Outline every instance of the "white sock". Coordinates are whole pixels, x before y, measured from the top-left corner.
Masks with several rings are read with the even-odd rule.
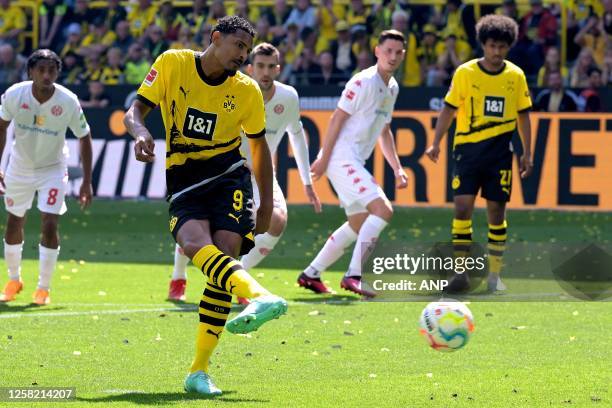
[[[273,249],[280,239],[280,236],[273,236],[267,232],[255,236],[255,246],[249,253],[243,256],[240,260],[243,266],[244,270],[249,271],[261,262]]]
[[[187,265],[190,260],[183,252],[182,248],[176,243],[175,249],[174,260],[174,267],[172,276],[172,280],[184,279],[185,280],[187,279],[186,270]]]
[[[4,240],[4,257],[7,265],[8,271],[9,279],[17,281],[20,279],[21,263],[23,246],[23,242],[18,244],[8,244]]]
[[[54,249],[48,248],[43,246],[39,244],[39,274],[38,289],[50,290],[50,283],[53,272],[54,272],[58,257],[60,248]]]
[[[309,278],[319,278],[321,273],[331,266],[334,263],[344,254],[345,249],[351,245],[357,239],[357,235],[347,222],[346,222],[330,235],[324,246],[304,272]]]
[[[379,235],[388,224],[385,220],[375,215],[369,215],[361,227],[346,276],[361,276],[362,265],[369,256],[374,248]]]

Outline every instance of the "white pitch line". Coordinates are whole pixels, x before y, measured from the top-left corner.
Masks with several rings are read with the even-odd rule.
[[[197,307],[183,308],[162,308],[140,309],[131,309],[109,310],[78,311],[54,312],[17,313],[0,314],[0,319],[5,319],[29,317],[57,317],[72,316],[93,315],[116,314],[141,313],[171,311],[195,311]]]

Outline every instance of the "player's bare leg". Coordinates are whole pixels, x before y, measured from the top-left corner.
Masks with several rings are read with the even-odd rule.
[[[393,215],[393,209],[390,202],[385,198],[379,197],[370,202],[366,207],[368,211],[367,216],[361,223],[356,243],[348,270],[341,282],[341,287],[345,289],[361,295],[371,297],[375,296],[375,292],[362,286],[361,281],[362,271],[362,267],[373,251],[379,236],[383,230],[389,223]]]
[[[200,302],[199,313],[200,322],[198,329],[195,357],[189,375],[185,381],[185,390],[210,395],[217,395],[222,393],[212,382],[208,374],[209,359],[220,338],[230,311],[232,294],[253,299],[251,304],[228,324],[228,331],[246,332],[257,329],[260,325],[285,313],[287,305],[285,301],[272,295],[249,275],[234,258],[239,255],[243,237],[234,232],[220,230],[211,235],[209,222],[205,220],[190,220],[181,226],[177,234],[177,240],[184,252],[207,277],[208,281]]]
[[[0,301],[7,302],[14,300],[17,294],[23,289],[23,285],[20,274],[22,254],[24,238],[24,228],[26,217],[19,217],[9,212],[7,214],[7,221],[4,239],[4,256],[7,266],[9,276],[9,280],[0,295]]]
[[[452,224],[452,231],[453,257],[466,257],[469,253],[472,243],[472,218],[476,196],[474,195],[463,194],[454,196],[454,218]],[[467,273],[455,273],[446,289],[447,293],[459,293],[464,292],[469,289],[470,280]]]
[[[492,201],[487,199],[487,215],[489,227],[488,236],[489,270],[489,275],[487,279],[487,287],[488,291],[493,292],[497,290],[505,290],[506,288],[500,277],[503,267],[503,257],[507,236],[506,206],[506,202]]]

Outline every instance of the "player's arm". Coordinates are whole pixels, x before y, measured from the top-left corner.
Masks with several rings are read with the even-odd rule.
[[[255,233],[263,233],[268,230],[273,208],[273,180],[272,182],[273,172],[272,161],[270,151],[264,134],[258,137],[251,137],[247,134],[249,138],[249,143],[253,161],[253,170],[258,188],[260,193],[260,204],[257,213],[256,228]]]
[[[0,158],[2,158],[3,153],[6,143],[7,131],[10,121],[6,121],[0,118]],[[4,194],[5,187],[4,180],[4,174],[0,169],[0,195]]]
[[[340,108],[336,108],[332,115],[325,138],[324,139],[322,151],[320,157],[315,160],[311,166],[310,170],[311,170],[313,180],[318,180],[325,173],[340,131],[346,121],[350,116],[350,114]]]
[[[396,181],[396,187],[400,189],[407,187],[408,183],[407,176],[400,162],[397,152],[393,135],[389,124],[385,124],[378,142],[380,147],[387,162],[391,167],[393,169]]]
[[[123,122],[128,132],[136,141],[134,148],[136,159],[145,162],[152,162],[155,158],[153,138],[145,125],[144,121],[149,112],[152,110],[152,107],[137,99],[136,99],[125,114]]]
[[[518,117],[518,129],[523,145],[523,154],[520,159],[519,166],[519,171],[521,178],[527,178],[531,173],[533,168],[533,164],[531,148],[531,127],[529,111],[525,111],[523,112],[519,112]]]
[[[295,112],[294,119],[292,125],[287,128],[289,138],[294,154],[301,180],[304,186],[305,192],[316,213],[321,212],[321,204],[318,196],[312,184],[312,179],[309,166],[309,151],[305,134],[299,115],[299,105]]]
[[[79,199],[82,210],[83,209],[90,205],[93,197],[92,178],[92,140],[91,133],[88,133],[87,135],[79,139],[79,147],[81,162],[83,173],[83,179],[79,194]]]
[[[425,153],[433,162],[437,162],[439,157],[440,149],[440,143],[444,136],[448,131],[450,127],[454,117],[457,109],[448,104],[445,103],[436,123],[434,140],[428,148]]]

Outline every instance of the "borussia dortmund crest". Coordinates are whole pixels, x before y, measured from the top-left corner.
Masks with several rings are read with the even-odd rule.
[[[227,113],[229,113],[233,112],[236,108],[235,100],[235,96],[233,95],[225,95],[225,99],[223,103],[223,107]]]

